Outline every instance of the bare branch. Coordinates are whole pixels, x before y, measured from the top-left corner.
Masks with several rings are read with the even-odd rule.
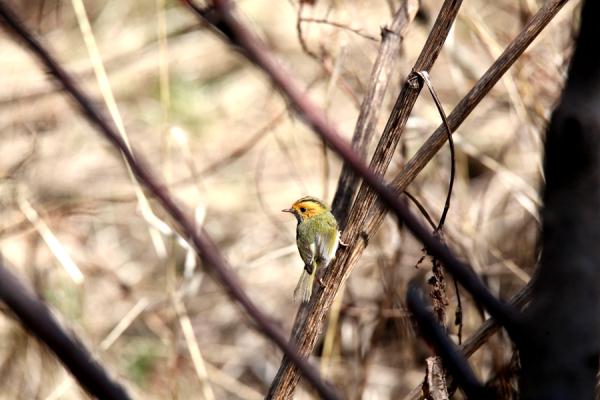
[[[416,71],[416,73],[426,84],[437,108],[443,123],[446,129],[446,133],[449,145],[451,160],[450,167],[450,175],[447,195],[441,216],[436,230],[440,231],[443,227],[450,205],[456,170],[455,153],[454,144],[452,138],[452,131],[448,122],[447,117],[437,93],[430,80],[429,75],[426,71]]]
[[[479,382],[466,360],[460,353],[453,342],[446,334],[433,315],[428,310],[421,290],[416,285],[410,284],[407,294],[407,305],[414,317],[417,321],[422,335],[435,349],[436,354],[440,356],[444,361],[444,365],[452,375],[455,380],[469,398],[474,399],[480,399],[489,398],[485,394],[483,387]]]
[[[469,337],[460,347],[461,352],[464,357],[468,358],[472,355],[493,335],[501,329],[501,325],[494,318],[489,318],[478,328],[476,332]],[[530,299],[535,285],[537,281],[538,274],[536,273],[527,284],[525,287],[524,287],[512,297],[509,302],[510,306],[517,310],[523,309]],[[405,398],[407,400],[418,400],[423,398],[422,393],[422,385],[418,384]]]
[[[516,37],[468,93],[460,101],[448,117],[448,124],[454,133],[479,103],[546,26],[569,0],[550,0],[536,13]],[[392,182],[393,187],[399,191],[404,190],[439,150],[447,140],[446,128],[444,124],[440,125],[421,147]]]
[[[377,38],[370,35],[364,33],[359,29],[355,29],[351,27],[341,23],[333,21],[330,21],[326,19],[311,18],[305,17],[300,17],[299,20],[300,23],[311,23],[328,25],[348,31],[353,33],[359,36],[372,41],[377,42],[378,40]]]
[[[111,378],[105,370],[92,356],[73,333],[65,332],[45,304],[41,301],[12,274],[4,265],[0,262],[0,298],[20,320],[24,327],[47,346],[73,375],[84,389],[93,396],[102,399],[126,400],[130,398],[125,389]],[[3,5],[0,2],[0,12],[1,14]]]

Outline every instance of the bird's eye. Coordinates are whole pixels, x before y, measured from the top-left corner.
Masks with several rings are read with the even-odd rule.
[[[302,207],[301,206],[300,210],[303,214],[306,210],[306,208]]]

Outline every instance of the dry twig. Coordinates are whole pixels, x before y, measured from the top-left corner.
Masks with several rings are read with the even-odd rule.
[[[501,328],[500,324],[492,318],[490,318],[483,323],[474,334],[469,337],[460,347],[461,352],[464,357],[468,358],[472,355],[494,334]],[[517,310],[522,310],[529,300],[537,280],[537,274],[535,274],[527,284],[510,299],[509,305]],[[412,390],[405,398],[405,400],[419,400],[423,398],[421,384]]]
[[[407,296],[407,304],[422,331],[424,337],[431,339],[431,343],[444,362],[444,367],[448,369],[456,380],[469,399],[479,399],[488,398],[484,394],[483,386],[479,382],[467,362],[456,348],[456,346],[446,334],[444,329],[436,320],[432,313],[427,310],[425,302],[423,298],[422,291],[412,284],[409,288]]]

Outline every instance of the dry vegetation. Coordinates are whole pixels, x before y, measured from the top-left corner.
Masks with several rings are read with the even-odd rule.
[[[52,306],[65,324],[77,332],[108,368],[121,378],[135,398],[261,398],[269,387],[282,355],[254,330],[217,284],[186,256],[186,249],[170,234],[160,233],[158,223],[143,215],[138,195],[122,159],[80,116],[28,54],[5,35],[0,36],[0,177],[0,253]],[[84,2],[130,145],[160,171],[179,200],[195,211],[235,269],[251,297],[289,332],[297,306],[290,299],[302,266],[294,244],[294,220],[278,211],[306,193],[331,201],[341,164],[337,157],[324,153],[321,141],[291,113],[264,75],[202,25],[177,2],[93,1]],[[456,133],[457,173],[451,208],[445,227],[447,241],[458,254],[467,259],[497,295],[505,299],[528,281],[536,261],[541,151],[541,138],[564,77],[577,1],[569,3]],[[431,268],[426,261],[414,268],[423,254],[420,245],[390,219],[382,228],[349,281],[314,361],[347,398],[382,399],[402,397],[421,381],[428,349],[413,333],[405,311],[394,306],[404,295],[407,281],[418,275],[425,280]],[[334,123],[350,138],[383,26],[390,22],[394,1],[320,1],[303,9],[303,17],[333,21],[343,26],[312,22],[302,23],[306,48],[324,59],[317,61],[302,49],[296,29],[298,1],[240,0],[240,8],[287,67],[303,82]],[[537,6],[535,1],[465,1],[455,26],[430,77],[448,113],[521,28],[525,19]],[[2,399],[73,399],[86,397],[56,360],[7,315],[0,318]],[[99,84],[71,1],[27,1],[15,7],[64,65],[103,106],[109,100]],[[412,66],[441,2],[432,0],[423,2],[424,15],[410,27],[378,127],[380,133],[401,83]],[[429,94],[422,91],[389,174],[397,170],[441,121]],[[439,217],[448,183],[449,155],[442,151],[409,188],[435,218]],[[470,361],[484,380],[494,375],[511,357],[510,341],[498,333]],[[483,317],[464,294],[464,339],[481,324]],[[454,334],[455,291],[448,280],[448,325]],[[83,275],[69,272],[70,259]]]

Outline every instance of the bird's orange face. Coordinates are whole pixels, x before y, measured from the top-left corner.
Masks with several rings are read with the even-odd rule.
[[[303,221],[328,211],[327,206],[319,200],[315,198],[311,197],[303,197],[295,202],[290,209],[285,209],[281,211],[285,212],[289,212],[293,214],[299,221]]]

